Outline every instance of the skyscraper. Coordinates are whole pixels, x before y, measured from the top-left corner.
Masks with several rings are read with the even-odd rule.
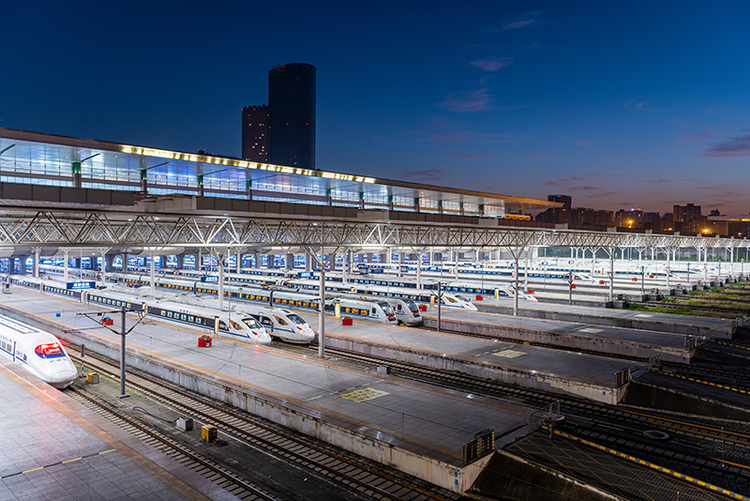
[[[270,141],[271,113],[269,107],[265,105],[258,106],[247,106],[242,109],[242,159],[260,163],[270,163]]]
[[[271,163],[280,165],[297,166],[311,169],[315,169],[315,147],[316,91],[316,67],[303,63],[291,63],[273,68],[269,72],[269,106],[271,110]]]

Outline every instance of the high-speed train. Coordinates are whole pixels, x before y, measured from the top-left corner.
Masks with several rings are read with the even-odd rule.
[[[9,360],[23,367],[28,371],[54,387],[60,389],[64,389],[72,383],[78,375],[77,369],[69,357],[61,342],[52,334],[0,314],[0,357]]]
[[[394,309],[400,322],[406,325],[420,325],[423,320],[417,303],[428,304],[436,303],[438,296],[436,291],[411,288],[395,288],[357,284],[347,284],[332,282],[326,284],[326,290],[347,295],[359,295],[364,298],[368,297],[382,299],[389,303]],[[477,310],[476,306],[467,299],[449,292],[443,291],[441,295],[443,306],[471,310]],[[319,290],[319,282],[312,280],[292,280],[288,282],[294,287],[310,290]]]
[[[271,338],[262,325],[253,317],[247,314],[167,301],[146,300],[141,304],[146,314],[175,322],[184,323],[213,331],[218,334],[227,334],[235,338],[258,344],[270,344]],[[127,308],[138,307],[138,302],[129,294],[107,290],[83,290],[81,294],[81,300],[84,304],[95,303],[117,307],[126,306]]]
[[[238,304],[232,304],[230,309],[250,315],[260,323],[271,336],[286,342],[294,344],[310,344],[316,337],[316,333],[306,320],[287,308],[265,306],[246,302]],[[215,307],[216,299],[204,296],[199,296],[191,294],[181,294],[174,299],[179,302],[184,302],[197,305],[205,305],[209,304]]]
[[[487,295],[493,295],[498,299],[510,299],[514,298],[516,291],[511,285],[491,284],[487,283],[486,287],[479,283],[454,281],[448,283],[444,286],[444,290],[460,293],[478,294]],[[535,302],[539,301],[532,295],[519,289],[518,296],[520,300]]]
[[[240,286],[236,285],[224,285],[224,293],[226,297],[267,305],[314,311],[319,311],[319,297],[313,294],[285,288],[265,288],[257,285],[249,284]],[[388,303],[380,299],[371,299],[351,298],[342,296],[326,298],[325,311],[334,314],[338,308],[339,313],[357,318],[389,324],[397,324],[396,314]],[[190,279],[158,277],[154,286],[169,290],[214,296],[218,296],[218,284]],[[143,276],[127,274],[110,274],[109,279],[142,286],[150,286],[150,280],[148,276]]]
[[[78,298],[84,304],[94,303],[118,308],[122,307],[135,310],[170,321],[183,323],[222,334],[227,334],[237,339],[257,344],[270,344],[271,337],[255,318],[248,314],[198,306],[189,305],[168,301],[161,301],[117,291],[96,289],[68,290],[65,283],[22,276],[10,276],[13,283],[54,293]]]

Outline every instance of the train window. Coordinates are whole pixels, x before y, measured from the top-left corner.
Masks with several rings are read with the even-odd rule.
[[[228,330],[227,326],[224,322],[220,320],[219,323],[219,329],[222,330]]]
[[[375,307],[374,306],[371,310],[371,314],[374,315],[378,314],[377,313],[377,311]]]
[[[188,321],[192,323],[194,322],[194,317],[191,315],[188,316]]]
[[[273,324],[273,323],[270,318],[262,316],[260,318],[260,323],[267,326],[272,326]]]
[[[172,312],[168,311],[167,310],[166,315],[168,318],[172,318],[173,316]]]

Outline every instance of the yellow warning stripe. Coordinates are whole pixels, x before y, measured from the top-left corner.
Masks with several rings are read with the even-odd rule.
[[[64,460],[59,462],[46,465],[10,474],[2,476],[0,476],[0,479],[10,478],[11,477],[45,469],[50,467],[73,462],[92,457],[109,453],[117,450],[113,448],[103,451],[71,459]]]
[[[712,382],[694,378],[694,377],[685,376],[667,372],[657,369],[652,369],[652,372],[694,382],[718,388],[732,391],[744,394],[749,394],[748,390],[741,389],[734,387],[717,383]]]
[[[750,351],[750,347],[735,344],[726,342],[725,341],[713,340],[714,343],[722,345],[740,349]]]
[[[557,430],[551,430],[552,433],[614,455],[640,465],[645,466],[665,474],[670,475],[681,480],[703,487],[734,499],[745,501],[750,501],[750,497],[745,496],[734,492],[680,473],[658,465],[615,450],[579,437]],[[542,426],[543,429],[550,431],[549,427]]]

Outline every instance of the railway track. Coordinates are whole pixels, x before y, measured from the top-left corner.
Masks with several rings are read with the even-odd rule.
[[[539,391],[528,390],[501,383],[462,374],[451,373],[328,348],[328,354],[370,367],[385,364],[390,367],[392,375],[472,393],[495,397],[541,408],[558,400],[565,419],[559,426],[572,434],[586,437],[615,449],[646,459],[674,470],[706,479],[720,478],[727,488],[750,495],[750,467],[747,459],[750,455],[750,428],[743,423],[731,422],[719,424],[690,421],[686,417],[676,418],[642,410],[609,406],[586,400]]]
[[[79,389],[71,387],[70,389],[75,399],[104,417],[114,422],[133,435],[187,467],[226,490],[240,499],[252,501],[274,501],[277,499],[213,461],[198,454],[179,444],[164,434],[154,430],[136,421],[125,414],[95,399]]]
[[[728,370],[721,367],[712,366],[692,365],[665,362],[661,362],[659,366],[662,371],[668,372],[694,378],[699,378],[723,385],[728,385],[738,389],[750,392],[750,373],[744,368],[738,368],[735,370]]]
[[[287,431],[262,422],[236,410],[226,408],[213,402],[151,377],[128,371],[128,385],[156,400],[164,403],[180,413],[184,413],[203,423],[216,426],[227,440],[234,440],[279,458],[290,464],[308,471],[339,487],[351,491],[352,499],[371,499],[401,501],[454,501],[460,496],[397,472],[385,472],[379,465],[371,464],[361,458],[292,434]],[[85,366],[117,379],[113,374],[119,374],[119,366],[99,357],[86,354]]]

